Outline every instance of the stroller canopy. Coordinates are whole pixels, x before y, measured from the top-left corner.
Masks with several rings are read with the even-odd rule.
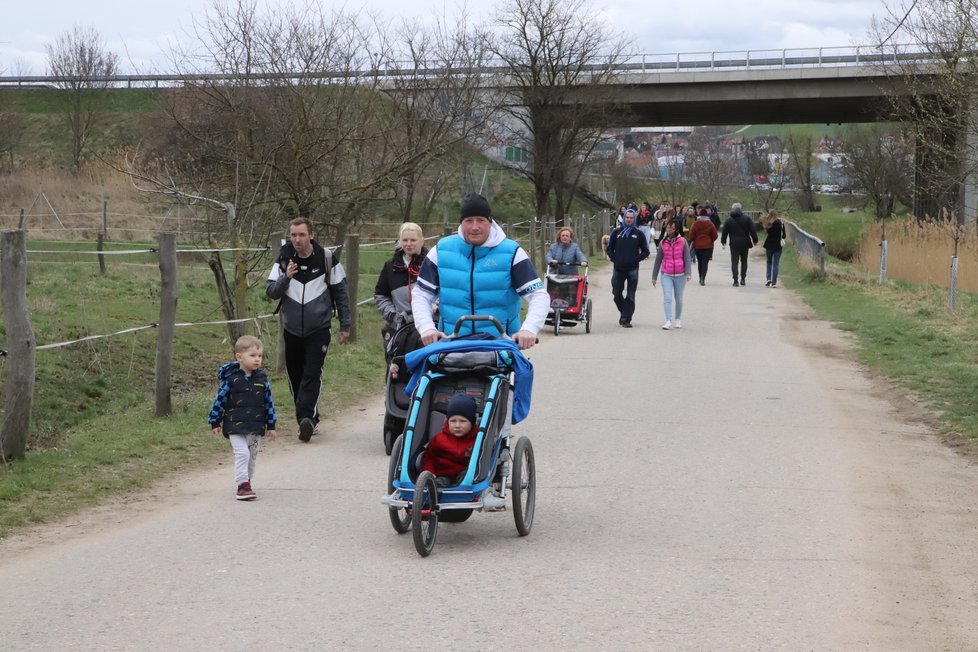
[[[406,392],[413,392],[422,376],[430,371],[440,371],[449,373],[467,368],[471,370],[482,370],[489,374],[513,371],[514,380],[512,424],[518,423],[528,416],[530,408],[533,378],[533,366],[523,355],[514,341],[482,334],[463,338],[441,340],[407,354],[405,358],[405,363],[412,376],[406,388]],[[440,368],[443,363],[448,363],[451,367]],[[476,355],[454,355],[472,353]]]

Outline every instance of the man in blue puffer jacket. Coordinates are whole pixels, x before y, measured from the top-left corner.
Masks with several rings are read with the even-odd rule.
[[[469,193],[462,200],[458,234],[442,238],[428,254],[422,266],[412,297],[412,308],[416,327],[425,346],[446,336],[460,316],[477,314],[494,316],[523,351],[532,347],[549,311],[549,296],[526,251],[507,236],[491,217],[491,209],[485,197],[476,193]],[[467,322],[461,333],[494,332],[494,328],[487,323]],[[439,300],[440,321],[436,327],[433,316],[433,304],[436,296]],[[525,323],[520,320],[521,299],[529,303]]]

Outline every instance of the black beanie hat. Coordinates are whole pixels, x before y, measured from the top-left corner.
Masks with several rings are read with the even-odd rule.
[[[476,412],[477,408],[474,398],[466,394],[457,394],[451,398],[448,404],[446,412],[446,419],[457,415],[465,418],[475,425],[476,421]]]
[[[485,217],[491,220],[491,209],[488,200],[483,196],[477,193],[471,192],[462,197],[460,216],[460,221],[468,217],[477,216]]]

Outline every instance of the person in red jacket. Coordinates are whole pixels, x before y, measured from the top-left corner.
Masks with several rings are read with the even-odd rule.
[[[467,470],[473,451],[478,430],[475,426],[477,406],[473,397],[465,394],[457,394],[450,400],[446,411],[447,419],[441,431],[432,438],[423,453],[421,463],[421,470],[432,472],[435,476],[447,478],[454,482]]]
[[[696,259],[699,273],[699,284],[704,286],[709,263],[712,259],[714,244],[720,235],[711,220],[709,211],[705,208],[700,208],[696,219],[689,231],[688,241],[691,245]]]

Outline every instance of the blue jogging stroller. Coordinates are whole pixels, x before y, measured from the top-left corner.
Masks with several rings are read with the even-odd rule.
[[[412,391],[404,432],[394,441],[388,469],[388,493],[380,499],[388,508],[391,522],[396,532],[405,533],[412,529],[415,547],[421,556],[428,556],[434,547],[439,521],[464,522],[475,511],[505,511],[507,492],[512,493],[512,509],[517,531],[522,536],[528,535],[532,527],[535,504],[535,464],[532,446],[527,437],[519,437],[511,449],[509,433],[503,428],[512,400],[514,424],[528,415],[532,376],[532,366],[513,341],[483,333],[462,337],[457,336],[465,321],[491,321],[502,335],[503,328],[494,317],[469,315],[460,318],[451,337],[408,354],[406,364],[412,375],[408,388]],[[421,454],[430,439],[442,429],[449,400],[459,392],[472,396],[477,404],[476,443],[466,471],[450,484],[419,467]]]

